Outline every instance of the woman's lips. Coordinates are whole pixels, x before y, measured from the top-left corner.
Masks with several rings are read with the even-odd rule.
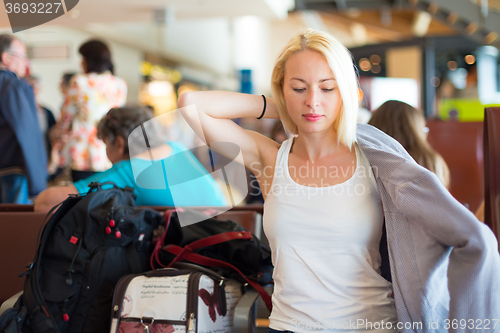
[[[317,121],[322,118],[322,115],[312,114],[306,114],[302,116],[306,119],[306,120],[314,122],[315,121]]]

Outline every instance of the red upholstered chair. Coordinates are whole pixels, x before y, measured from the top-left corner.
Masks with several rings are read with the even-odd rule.
[[[31,211],[32,212],[34,211],[34,207],[33,205],[15,204],[0,204],[0,212],[27,212]]]
[[[492,230],[498,240],[500,235],[500,107],[485,108],[484,133],[484,153],[485,187],[485,222]]]
[[[25,278],[19,278],[19,274],[25,271],[25,266],[34,259],[38,234],[46,215],[45,213],[23,212],[0,212],[0,304],[23,289]]]
[[[443,156],[450,170],[451,182],[449,190],[454,197],[463,204],[467,204],[469,209],[474,212],[477,210],[484,197],[483,145],[483,122],[461,122],[430,120],[426,123],[429,129],[428,140],[432,147]]]

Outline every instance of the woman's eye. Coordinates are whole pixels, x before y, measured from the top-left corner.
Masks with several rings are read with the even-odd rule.
[[[330,92],[334,90],[334,88],[329,89],[323,88],[325,89],[321,89],[325,92]]]
[[[301,92],[305,91],[305,88],[294,88],[292,89],[296,92]]]

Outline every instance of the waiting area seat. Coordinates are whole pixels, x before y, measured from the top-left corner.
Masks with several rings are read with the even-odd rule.
[[[33,205],[15,204],[0,204],[0,212],[27,212],[31,211],[32,212],[34,211],[34,207]]]
[[[24,288],[24,278],[19,278],[20,273],[24,272],[27,264],[33,261],[36,250],[36,245],[39,232],[46,216],[46,213],[24,212],[0,212],[0,304]]]
[[[19,278],[19,274],[25,271],[25,266],[33,260],[35,253],[38,234],[46,216],[46,213],[36,213],[32,211],[22,211],[18,212],[10,211],[0,211],[0,305],[23,288],[24,282],[24,278]],[[239,223],[258,237],[260,237],[262,228],[262,217],[259,212],[251,210],[241,210],[237,207],[220,214],[216,218],[223,220],[232,220]]]
[[[429,129],[428,140],[430,144],[445,160],[450,170],[451,182],[449,190],[452,195],[461,203],[467,205],[470,210],[474,212],[478,209],[484,197],[484,180],[483,157],[483,122],[467,122],[428,120],[426,125]]]
[[[500,239],[500,178],[499,174],[500,168],[500,107],[485,108],[484,133],[484,153],[485,175],[485,197],[484,222],[491,228],[497,239]],[[499,248],[500,251],[500,243]]]

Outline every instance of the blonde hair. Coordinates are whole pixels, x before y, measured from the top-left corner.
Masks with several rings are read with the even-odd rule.
[[[290,40],[279,56],[273,70],[271,83],[273,95],[279,115],[284,127],[288,133],[294,134],[298,134],[297,127],[288,114],[283,92],[284,76],[286,63],[291,55],[306,50],[311,50],[319,53],[324,56],[335,76],[339,89],[342,101],[341,110],[333,125],[338,135],[338,141],[351,149],[354,142],[356,142],[356,124],[358,105],[358,84],[353,62],[350,52],[338,41],[334,37],[329,34],[311,29],[306,29]]]

